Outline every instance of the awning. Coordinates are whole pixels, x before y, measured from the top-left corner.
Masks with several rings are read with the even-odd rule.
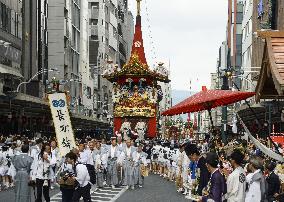
[[[264,120],[265,118],[266,109],[264,105],[259,103],[258,104],[254,104],[250,106],[251,108],[250,110],[250,108],[246,105],[242,105],[237,112],[242,119],[245,123],[256,120],[255,113],[259,121]],[[251,111],[251,109],[253,110],[254,112]]]
[[[258,101],[261,99],[267,99],[284,98],[284,32],[274,31],[260,31],[257,36],[264,38],[266,42],[265,43],[265,47],[260,74],[257,85],[256,90],[256,100]]]
[[[14,99],[28,102],[35,103],[43,105],[48,106],[48,102],[45,102],[43,99],[29,95],[21,93],[16,93],[16,95]]]
[[[0,74],[8,74],[13,75],[17,77],[23,78],[22,74],[18,71],[11,68],[5,65],[1,64],[0,65]]]

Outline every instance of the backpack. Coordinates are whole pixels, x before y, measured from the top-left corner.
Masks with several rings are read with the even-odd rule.
[[[90,183],[94,185],[96,184],[96,174],[95,167],[94,166],[89,164],[85,164],[85,165],[87,168],[90,178]]]

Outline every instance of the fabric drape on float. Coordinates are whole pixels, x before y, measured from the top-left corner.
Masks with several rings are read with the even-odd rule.
[[[237,113],[238,119],[239,117],[240,122],[245,130],[245,131],[248,135],[249,139],[254,143],[256,147],[260,149],[263,153],[269,157],[274,159],[275,160],[282,162],[284,162],[284,158],[281,155],[274,152],[269,148],[264,145],[259,141],[255,138],[254,138],[244,123],[238,114]]]

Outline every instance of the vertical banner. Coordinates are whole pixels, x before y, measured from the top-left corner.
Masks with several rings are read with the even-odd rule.
[[[53,94],[48,95],[50,107],[54,124],[57,140],[61,156],[65,156],[70,150],[76,147],[73,131],[70,119],[69,112],[67,106],[66,96],[65,93],[57,93]]]

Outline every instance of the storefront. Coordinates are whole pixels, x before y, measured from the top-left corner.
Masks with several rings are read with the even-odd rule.
[[[39,98],[20,93],[14,94],[16,93],[7,95],[0,95],[0,134],[8,135],[11,134],[25,134],[31,136],[37,133],[48,136],[55,134],[54,129],[53,123],[48,103]],[[86,134],[90,135],[94,133],[95,129],[99,128],[99,129],[103,130],[103,129],[107,130],[109,126],[108,122],[100,120],[91,117],[81,116],[83,115],[71,114],[71,120],[75,134]]]

